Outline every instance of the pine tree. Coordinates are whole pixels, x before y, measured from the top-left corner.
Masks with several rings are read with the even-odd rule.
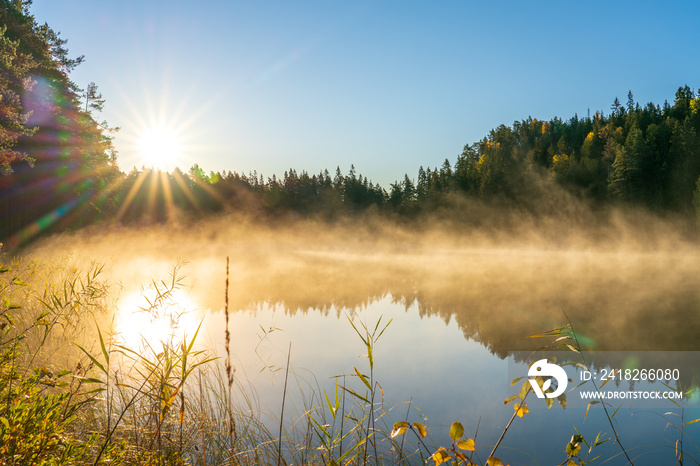
[[[98,93],[97,86],[94,82],[90,82],[87,87],[84,94],[85,102],[85,112],[87,113],[90,109],[101,112],[103,109],[105,101],[101,93]]]
[[[28,9],[30,2],[18,0],[0,0],[0,130],[0,171],[5,174],[0,181],[0,197],[5,201],[0,216],[5,222],[0,228],[0,236],[8,235],[60,208],[61,215],[53,217],[68,225],[79,226],[104,213],[108,202],[109,192],[106,188],[119,173],[115,163],[115,153],[111,137],[88,113],[83,111],[78,88],[69,78],[70,71],[83,61],[83,57],[70,58],[64,39],[47,25],[38,25]],[[70,189],[56,190],[59,183]],[[93,97],[100,99],[95,87]]]
[[[19,40],[12,41],[6,34],[8,27],[0,24],[0,163],[0,172],[7,174],[12,172],[12,164],[21,160],[31,164],[34,160],[25,153],[14,149],[20,136],[29,136],[35,131],[27,126],[27,120],[31,113],[22,108],[20,94],[25,91],[30,91],[35,83],[28,75],[28,71],[35,65],[32,58],[18,51]]]
[[[627,109],[629,113],[633,112],[635,108],[635,105],[632,91],[630,90],[628,93]]]

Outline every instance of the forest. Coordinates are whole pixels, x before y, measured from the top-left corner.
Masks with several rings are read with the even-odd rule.
[[[609,112],[544,121],[531,117],[493,129],[479,141],[467,144],[454,161],[446,158],[440,167],[420,167],[416,174],[405,174],[385,188],[359,173],[354,166],[345,174],[339,169],[313,174],[292,167],[281,176],[231,171],[209,172],[196,164],[186,172],[176,168],[171,174],[148,169],[121,171],[112,141],[117,129],[97,120],[105,102],[94,83],[82,89],[70,79],[70,72],[83,61],[83,57],[72,58],[61,35],[45,24],[39,25],[29,11],[27,2],[3,0],[0,36],[0,55],[3,65],[0,80],[0,168],[0,236],[8,248],[24,245],[40,234],[75,229],[100,222],[143,223],[164,222],[182,215],[191,220],[222,211],[247,212],[278,219],[281,214],[326,219],[355,214],[371,209],[389,217],[412,219],[445,207],[447,215],[474,221],[453,205],[455,198],[477,199],[489,205],[510,206],[538,213],[545,201],[563,190],[599,209],[611,205],[641,207],[662,215],[670,214],[685,217],[692,232],[700,204],[700,139],[700,94],[685,84],[678,88],[671,104],[636,103],[631,90],[624,105],[616,97]]]

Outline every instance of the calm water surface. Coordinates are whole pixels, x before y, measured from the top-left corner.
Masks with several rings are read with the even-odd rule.
[[[437,444],[447,445],[449,426],[454,420],[462,422],[469,437],[476,435],[477,452],[484,461],[512,415],[513,407],[503,403],[510,390],[507,356],[510,351],[535,349],[544,342],[523,337],[567,324],[567,314],[591,349],[598,351],[700,351],[700,292],[696,282],[700,266],[696,255],[683,254],[526,251],[494,250],[487,251],[451,250],[427,255],[397,254],[393,256],[296,251],[280,261],[254,264],[233,259],[231,269],[231,344],[237,380],[253,389],[259,410],[268,415],[269,426],[277,426],[283,394],[284,370],[291,342],[291,374],[285,419],[299,418],[305,410],[304,402],[320,405],[319,388],[331,391],[336,377],[346,375],[345,383],[360,391],[363,387],[353,374],[355,366],[367,375],[369,371],[365,347],[347,319],[373,327],[378,320],[391,323],[374,347],[375,378],[382,387],[386,401],[395,407],[385,420],[388,425],[403,418],[427,423]],[[611,438],[612,431],[601,409],[593,407],[586,418],[584,408],[546,409],[542,400],[528,399],[531,413],[513,423],[496,455],[510,464],[560,464],[565,458],[564,447],[577,429],[590,441],[599,433]],[[614,417],[621,441],[638,464],[673,464],[677,432],[668,426],[667,412],[681,413],[670,401],[667,408],[650,410],[622,407]],[[224,316],[219,303],[205,320],[211,342],[223,356]],[[608,464],[626,464],[613,440],[595,449]],[[686,421],[700,417],[700,412],[691,402],[683,414]],[[196,283],[191,294],[205,303],[212,290],[198,294]],[[692,438],[699,440],[698,423],[686,427]],[[686,442],[687,454],[699,457],[700,451]],[[696,383],[696,374],[687,375]]]

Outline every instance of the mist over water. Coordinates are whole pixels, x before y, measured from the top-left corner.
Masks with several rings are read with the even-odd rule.
[[[505,358],[510,351],[535,350],[545,342],[527,336],[566,325],[570,321],[590,349],[597,351],[700,351],[700,287],[700,259],[696,245],[686,239],[680,226],[643,213],[611,212],[602,220],[589,212],[565,219],[528,217],[517,211],[502,211],[471,227],[461,222],[400,223],[383,221],[370,215],[333,224],[286,218],[274,226],[231,214],[189,225],[97,228],[46,239],[27,252],[32,257],[54,260],[67,255],[76,263],[103,262],[114,291],[127,295],[154,280],[166,278],[178,261],[186,261],[182,269],[189,297],[202,310],[209,310],[210,336],[221,350],[226,256],[230,258],[230,308],[234,313],[234,352],[239,377],[247,378],[261,396],[263,405],[273,413],[278,409],[280,378],[265,381],[259,373],[284,366],[287,339],[293,343],[294,367],[311,371],[324,387],[334,375],[351,372],[362,347],[352,343],[353,332],[344,316],[354,315],[373,323],[380,315],[397,320],[387,331],[387,342],[374,357],[387,360],[385,389],[405,401],[415,397],[436,429],[462,417],[473,420],[485,416],[481,442],[494,442],[513,411],[502,404],[506,392],[476,384],[473,371],[496,380],[496,388],[506,384]],[[527,417],[509,434],[512,446],[527,449],[534,440],[528,425],[541,427],[549,423],[578,424],[582,415],[550,411]],[[560,459],[558,446],[542,450],[544,461]],[[284,337],[262,337],[261,330],[277,327]],[[440,392],[425,380],[426,373],[442,381]],[[259,346],[262,340],[274,348],[265,353]],[[454,334],[463,335],[462,341],[455,343]],[[465,404],[456,411],[450,403]]]
[[[225,216],[180,227],[169,225],[134,228],[93,229],[46,239],[27,252],[30,257],[53,259],[68,255],[74,262],[104,262],[110,283],[118,283],[128,292],[169,275],[175,263],[187,262],[182,271],[191,294],[201,308],[219,312],[223,307],[226,256],[231,260],[231,309],[254,309],[264,303],[280,306],[289,313],[359,308],[386,296],[408,308],[415,303],[421,315],[438,315],[445,320],[455,319],[466,337],[478,341],[503,358],[508,351],[525,349],[532,344],[522,337],[565,325],[569,317],[576,330],[588,338],[594,350],[695,350],[700,321],[697,279],[700,266],[697,246],[681,238],[677,226],[649,216],[642,218],[612,214],[602,228],[599,223],[586,230],[574,220],[563,222],[524,220],[522,225],[503,230],[434,223],[401,225],[370,218],[329,225],[320,222],[288,221],[282,226],[263,225],[242,217]],[[515,212],[504,212],[503,224],[514,222]]]

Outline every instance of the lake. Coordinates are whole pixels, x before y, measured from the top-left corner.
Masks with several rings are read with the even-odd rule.
[[[513,405],[503,402],[512,393],[513,351],[533,351],[553,339],[527,339],[530,335],[565,326],[570,321],[586,347],[597,352],[629,351],[644,354],[667,354],[700,351],[700,298],[698,253],[691,247],[658,249],[628,248],[554,248],[474,246],[458,242],[413,243],[404,239],[379,244],[359,240],[338,246],[331,234],[314,241],[288,235],[278,242],[268,230],[256,235],[221,238],[188,246],[177,241],[178,257],[189,261],[182,269],[192,305],[203,311],[205,330],[200,339],[224,357],[224,290],[226,257],[230,258],[229,302],[232,359],[236,380],[252,398],[263,422],[273,428],[279,423],[288,355],[290,367],[284,418],[288,428],[312,406],[324,407],[323,390],[332,393],[336,381],[361,393],[364,389],[354,370],[370,375],[366,348],[350,321],[361,330],[363,322],[371,330],[391,322],[373,347],[374,379],[380,384],[385,404],[393,409],[380,420],[389,427],[398,419],[425,423],[436,445],[449,446],[448,430],[453,420],[463,423],[466,437],[476,437],[476,452],[483,463],[513,414]],[[526,400],[531,412],[513,421],[495,456],[512,465],[560,464],[566,457],[564,450],[576,428],[590,441],[600,432],[609,439],[612,429],[601,407],[551,407],[532,395]],[[672,464],[678,434],[668,423],[680,409],[670,402],[650,408],[623,402],[613,421],[620,439],[636,464]],[[177,259],[167,252],[173,247],[148,238],[106,258],[112,277],[121,277],[125,296],[154,277],[164,277]],[[593,450],[608,464],[627,464],[617,444],[611,440]],[[700,365],[685,364],[681,378],[686,387],[698,384]],[[85,241],[79,254],[88,257],[103,254],[105,243]],[[686,398],[683,421],[700,418],[697,398]],[[698,423],[686,426],[688,438],[699,441]],[[700,457],[700,451],[685,438],[686,456]],[[527,376],[527,365],[522,364],[523,376]]]

